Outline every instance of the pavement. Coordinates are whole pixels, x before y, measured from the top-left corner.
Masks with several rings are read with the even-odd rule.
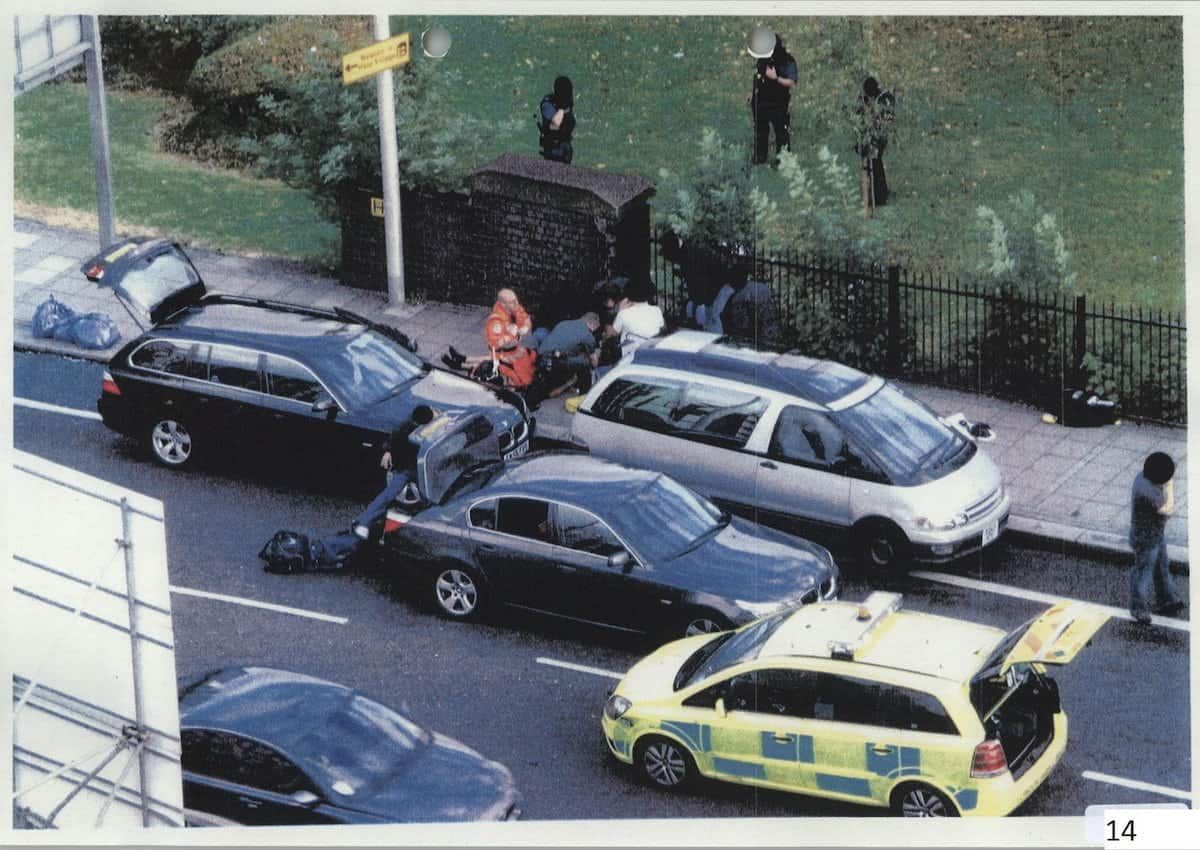
[[[941,414],[964,413],[970,420],[990,423],[997,438],[984,447],[1000,467],[1012,497],[1010,532],[1046,547],[1128,558],[1129,487],[1149,451],[1167,451],[1177,462],[1175,515],[1168,521],[1166,534],[1171,561],[1178,571],[1187,571],[1188,514],[1187,429],[1128,421],[1098,428],[1071,428],[1042,422],[1042,412],[1032,407],[968,392],[905,382],[896,382]],[[450,344],[467,354],[483,353],[481,327],[489,308],[432,302],[388,306],[385,294],[344,287],[334,279],[316,275],[289,261],[233,255],[186,247],[210,291],[272,299],[321,308],[342,307],[400,328],[419,343],[420,352],[435,363]],[[33,338],[31,327],[32,312],[51,294],[77,312],[105,312],[118,324],[124,342],[141,333],[115,296],[83,278],[79,266],[100,250],[96,233],[49,226],[31,219],[14,220],[14,348],[107,362],[123,342],[103,351],[88,351],[60,341]],[[538,435],[558,441],[569,438],[570,417],[561,398],[545,401],[537,412]]]

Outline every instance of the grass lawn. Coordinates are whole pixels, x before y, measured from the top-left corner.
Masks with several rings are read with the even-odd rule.
[[[249,178],[235,171],[214,169],[156,151],[151,132],[168,101],[155,95],[109,90],[108,105],[114,196],[119,233],[152,231],[226,250],[292,257],[327,264],[336,260],[339,235],[337,226],[322,219],[307,196],[278,182]],[[40,207],[67,207],[93,214],[97,206],[85,86],[66,83],[41,86],[15,100],[15,200]]]
[[[964,271],[974,211],[1028,188],[1062,223],[1081,290],[1094,299],[1183,310],[1183,251],[1182,38],[1177,18],[806,18],[764,20],[782,33],[801,70],[792,105],[793,149],[807,160],[824,144],[851,162],[856,158],[836,117],[868,71],[899,92],[898,128],[885,160],[894,201],[877,212],[888,233],[892,257],[916,270]],[[535,110],[557,74],[571,75],[577,95],[576,164],[656,177],[660,168],[683,169],[704,126],[750,145],[751,127],[745,100],[754,62],[744,51],[747,33],[759,20],[742,17],[510,17],[441,17],[455,39],[445,63],[464,73],[465,83],[446,107],[497,120],[524,119],[515,130],[501,130],[479,141],[480,162],[507,150],[537,154]],[[336,235],[296,193],[279,186],[194,167],[152,153],[149,131],[160,101],[110,92],[118,215],[223,246],[298,256],[317,255]],[[83,90],[55,85],[17,98],[16,197],[88,208],[94,206]],[[422,32],[432,17],[394,17],[392,31]],[[774,171],[759,168],[755,179],[772,194],[784,191]]]

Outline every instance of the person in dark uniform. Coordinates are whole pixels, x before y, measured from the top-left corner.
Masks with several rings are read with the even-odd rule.
[[[783,150],[790,150],[790,124],[789,105],[791,89],[795,86],[798,76],[796,61],[785,48],[782,38],[775,33],[774,47],[770,52],[757,52],[752,46],[748,50],[757,60],[752,89],[748,98],[754,122],[755,142],[753,162],[759,164],[767,162],[769,135],[772,127],[774,131],[776,155]]]
[[[864,81],[857,111],[860,117],[860,136],[855,151],[862,157],[864,170],[868,172],[869,204],[873,208],[886,204],[889,193],[882,157],[887,146],[890,129],[895,117],[895,98],[892,92],[882,89],[875,78],[869,76]]]
[[[555,79],[553,92],[545,95],[540,104],[538,121],[541,153],[544,158],[568,164],[573,160],[573,149],[571,141],[576,122],[573,112],[573,84],[567,76],[560,76]]]

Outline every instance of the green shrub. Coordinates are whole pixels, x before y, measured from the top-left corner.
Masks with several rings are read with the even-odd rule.
[[[787,188],[787,200],[778,204],[778,214],[772,222],[776,229],[773,239],[800,253],[851,259],[857,263],[870,265],[883,260],[885,243],[883,222],[864,217],[860,201],[856,161],[852,156],[849,166],[823,145],[817,152],[815,163],[806,167],[797,155],[788,151],[781,153],[778,172]]]
[[[100,16],[101,39],[106,75],[111,84],[131,88],[147,86],[175,93],[183,93],[191,77],[194,66],[204,56],[241,34],[256,30],[269,21],[268,16],[157,15],[153,16]]]

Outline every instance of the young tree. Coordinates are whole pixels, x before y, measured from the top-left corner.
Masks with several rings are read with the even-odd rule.
[[[853,260],[866,265],[882,261],[885,244],[882,224],[875,220],[863,218],[858,202],[858,191],[850,167],[823,145],[818,151],[815,163],[805,164],[792,151],[780,154],[779,174],[787,188],[788,201],[780,206],[777,217],[779,239],[798,253]]]

